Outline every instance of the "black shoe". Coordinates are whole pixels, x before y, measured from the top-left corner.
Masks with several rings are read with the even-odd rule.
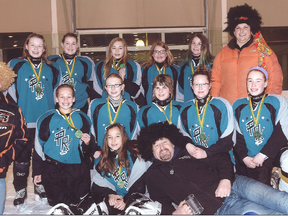
[[[27,192],[26,188],[24,188],[16,192],[16,195],[14,199],[14,206],[16,206],[24,204],[24,202],[27,197]]]

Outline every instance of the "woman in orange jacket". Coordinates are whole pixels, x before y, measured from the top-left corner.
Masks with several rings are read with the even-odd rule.
[[[252,66],[260,66],[266,69],[269,75],[268,85],[266,91],[269,94],[281,94],[282,90],[282,84],[283,76],[281,67],[275,54],[267,44],[260,33],[261,17],[256,9],[251,9],[253,8],[246,4],[245,5],[237,6],[230,9],[227,16],[228,22],[228,27],[223,31],[228,31],[233,38],[216,56],[214,61],[211,75],[212,77],[212,83],[211,96],[219,96],[225,98],[232,104],[236,99],[247,96],[246,81],[247,73]]]

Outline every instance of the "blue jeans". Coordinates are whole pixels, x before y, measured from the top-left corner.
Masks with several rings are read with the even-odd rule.
[[[280,214],[288,214],[288,193],[277,190],[271,187],[260,182],[244,176],[236,175],[236,177],[232,187],[230,196],[226,198],[222,206],[217,210],[216,214],[222,215],[227,214],[231,215],[235,214],[242,215],[248,212],[254,212],[260,215]]]
[[[6,187],[5,178],[0,178],[0,215],[2,215],[4,210],[4,206],[6,193]]]

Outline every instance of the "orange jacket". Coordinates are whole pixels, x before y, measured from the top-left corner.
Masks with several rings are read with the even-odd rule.
[[[237,48],[231,49],[232,40],[228,45],[222,48],[214,60],[211,75],[212,84],[211,93],[212,96],[218,96],[222,97],[226,99],[232,104],[237,99],[243,97],[247,97],[248,93],[247,94],[246,82],[247,74],[250,68],[258,65],[258,53],[254,44],[253,43],[239,51]],[[265,59],[267,67],[266,69],[269,75],[268,80],[268,85],[265,93],[272,94],[282,94],[282,87],[283,75],[281,67],[278,61],[277,57],[274,52],[269,56],[265,56]]]

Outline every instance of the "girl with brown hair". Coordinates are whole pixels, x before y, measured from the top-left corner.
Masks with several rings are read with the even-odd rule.
[[[123,38],[116,37],[109,43],[107,56],[105,61],[101,61],[96,64],[95,69],[98,84],[101,90],[100,95],[102,95],[102,98],[106,98],[108,96],[104,90],[105,85],[105,81],[109,74],[115,73],[119,74],[124,82],[125,86],[125,92],[123,97],[126,99],[135,101],[138,105],[142,106],[144,103],[144,99],[141,88],[141,70],[140,65],[136,62],[132,60],[128,59],[128,55],[127,44]]]
[[[101,151],[101,155],[95,162],[95,166],[92,172],[92,182],[93,180],[92,188],[93,198],[96,203],[98,203],[104,200],[108,208],[109,214],[119,214],[125,207],[125,203],[132,193],[136,192],[144,194],[146,189],[143,175],[151,163],[143,161],[138,154],[138,149],[132,145],[131,140],[130,142],[124,128],[120,123],[116,123],[107,127],[103,142],[103,147]]]
[[[174,84],[174,90],[173,94],[176,99],[179,93],[180,92],[176,91],[178,88],[178,84],[177,84],[179,73],[179,68],[178,66],[173,64],[174,60],[173,56],[170,51],[169,48],[164,42],[160,41],[155,41],[152,45],[152,46],[149,53],[149,61],[141,65],[142,67],[142,85],[144,89],[144,96],[146,99],[146,104],[151,104],[152,102],[152,93],[153,89],[152,84],[155,77],[159,74],[166,74],[171,76],[173,80]]]

